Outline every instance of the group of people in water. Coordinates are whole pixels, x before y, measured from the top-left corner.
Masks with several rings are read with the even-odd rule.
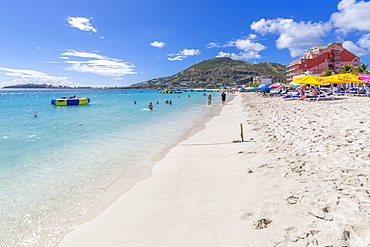
[[[207,96],[208,95],[205,93],[202,95],[207,97],[207,104],[208,106],[212,104],[212,95],[210,94]],[[221,95],[221,99],[222,105],[225,105],[226,103],[226,94],[224,90]],[[150,110],[153,110],[153,104],[151,101],[148,106],[149,111]],[[166,100],[165,103],[166,104],[172,105],[172,100]],[[136,104],[136,101],[134,101],[134,104]],[[190,98],[190,95],[187,96]],[[158,100],[157,103],[158,104],[159,104]]]
[[[151,101],[148,106],[148,108],[149,110],[153,110],[153,104]],[[172,100],[166,100],[165,103],[166,104],[172,105]],[[159,104],[159,101],[157,101],[156,104]],[[134,104],[136,104],[136,101],[134,101]]]
[[[227,104],[226,103],[226,94],[224,90],[221,95],[222,106],[223,105]],[[212,101],[212,96],[210,93],[207,97],[207,105],[211,105]],[[206,96],[205,92],[203,95],[204,96]]]

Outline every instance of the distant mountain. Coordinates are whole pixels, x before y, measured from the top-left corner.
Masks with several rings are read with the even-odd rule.
[[[235,84],[240,85],[253,82],[253,77],[260,76],[272,78],[273,82],[286,82],[286,66],[276,63],[267,62],[256,64],[249,63],[244,61],[236,60],[226,57],[221,57],[219,58],[215,58],[203,61],[193,65],[186,69],[174,75],[155,79],[132,85],[132,87],[143,87],[150,88],[167,87],[171,86],[176,87],[180,86],[197,87],[209,87],[235,85]]]

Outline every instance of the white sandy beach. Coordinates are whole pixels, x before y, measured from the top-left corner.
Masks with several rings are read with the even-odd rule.
[[[173,148],[163,159],[154,165],[150,177],[138,183],[100,215],[67,234],[61,243],[60,247],[103,246],[261,246],[370,246],[370,186],[368,181],[370,174],[370,98],[344,98],[340,100],[315,102],[285,101],[279,98],[262,98],[252,93],[237,96],[223,108],[221,114],[210,120],[205,128]],[[233,140],[240,140],[240,123],[243,123],[245,143],[233,143]]]

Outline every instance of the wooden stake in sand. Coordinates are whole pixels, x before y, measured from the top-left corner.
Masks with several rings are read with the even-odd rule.
[[[244,142],[244,137],[243,130],[243,126],[241,123],[240,126],[241,134],[240,132],[242,142]]]

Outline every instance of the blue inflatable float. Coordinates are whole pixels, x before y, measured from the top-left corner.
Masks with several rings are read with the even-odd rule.
[[[57,99],[53,99],[51,100],[51,104],[58,106],[78,105],[85,105],[89,103],[90,101],[90,99],[88,98],[59,98]]]

